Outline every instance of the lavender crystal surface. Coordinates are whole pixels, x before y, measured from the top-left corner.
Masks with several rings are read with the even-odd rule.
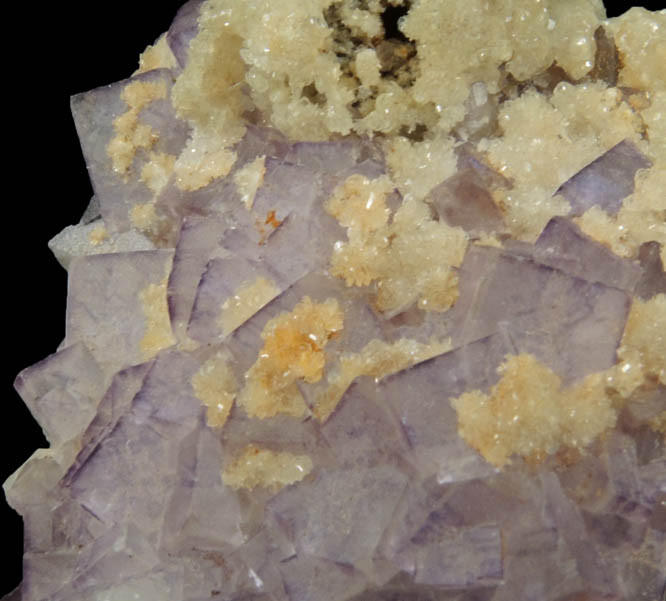
[[[572,207],[572,214],[579,215],[593,206],[598,206],[608,213],[615,214],[619,210],[623,199],[633,192],[633,177],[636,171],[651,166],[650,161],[630,142],[622,141],[582,170],[560,187],[557,192],[569,200]]]
[[[270,103],[257,101],[248,75],[241,133],[224,145],[199,136],[204,129],[177,102],[179,78],[201,58],[196,37],[228,8],[233,27],[234,2],[190,0],[181,8],[153,54],[142,59],[143,73],[72,97],[72,113],[96,199],[82,221],[50,243],[68,278],[65,338],[52,354],[18,374],[14,387],[45,434],[49,448],[36,451],[4,484],[7,501],[25,520],[23,582],[7,601],[580,601],[661,601],[666,593],[666,372],[661,360],[663,332],[645,342],[645,321],[658,328],[666,285],[661,227],[622,238],[614,246],[585,221],[587,211],[598,206],[614,226],[645,199],[642,178],[665,165],[653,148],[631,136],[594,146],[596,155],[533,193],[536,206],[562,197],[569,206],[521,226],[509,202],[525,184],[497,161],[492,145],[510,130],[501,112],[532,92],[503,65],[499,88],[473,82],[448,130],[452,144],[443,160],[429,105],[432,124],[314,137],[298,109],[333,103],[334,92],[315,76],[291,109],[300,115],[303,137],[281,130]],[[561,383],[561,403],[579,395],[583,423],[591,428],[607,398],[614,419],[600,434],[542,451],[537,438],[558,418],[549,413],[533,428],[534,452],[511,452],[508,464],[495,463],[488,449],[510,437],[501,420],[504,385],[515,395],[517,420],[523,404],[539,408],[551,391],[529,397],[505,377],[509,358],[530,356]],[[403,34],[389,38],[384,6],[376,16],[381,32],[370,38],[358,19],[366,4],[345,16],[341,4],[321,10],[321,22],[348,38],[333,37],[344,74],[361,82],[369,49],[378,57],[377,77],[407,91],[419,72],[409,61],[427,47]],[[598,26],[594,70],[576,80],[555,63],[525,80],[556,107],[557,84],[611,87],[639,112],[644,93],[616,85],[622,64],[610,32]],[[467,422],[457,401],[472,395],[498,423]],[[433,308],[429,290],[449,277],[455,291],[449,306]],[[412,287],[411,301],[386,308],[381,302]],[[248,65],[261,66],[238,31],[234,32]],[[132,147],[127,170],[111,149]],[[482,442],[467,433],[474,426],[499,442]],[[456,235],[465,240],[459,260],[450,258]],[[187,168],[187,157],[202,151],[204,161]],[[338,271],[333,257],[347,249],[350,253]],[[424,108],[410,98],[401,100],[412,111]],[[147,94],[147,99],[131,100],[127,89]],[[396,159],[401,143],[415,152]],[[357,101],[350,113],[358,115],[368,107]],[[372,86],[363,80],[364,92],[376,102]],[[438,180],[422,195],[420,181]],[[362,58],[354,45],[367,37]],[[423,164],[404,167],[416,155]],[[361,197],[365,207],[348,209]]]

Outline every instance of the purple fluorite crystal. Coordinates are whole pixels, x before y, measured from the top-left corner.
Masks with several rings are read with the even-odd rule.
[[[189,0],[180,9],[176,15],[167,33],[167,43],[178,63],[179,67],[183,68],[187,62],[189,44],[196,35],[198,28],[197,21],[202,2],[202,0]]]
[[[189,43],[197,33],[201,0],[191,0],[181,9],[165,37],[177,63],[72,98],[72,109],[100,212],[105,234],[112,237],[137,228],[136,209],[151,206],[160,228],[142,232],[141,246],[127,251],[67,248],[68,290],[65,340],[55,353],[19,374],[15,386],[52,447],[34,454],[5,485],[7,500],[25,519],[23,601],[165,601],[613,601],[658,600],[666,579],[666,443],[650,423],[666,409],[666,387],[652,373],[634,405],[617,398],[617,425],[582,449],[518,456],[501,470],[462,437],[453,399],[467,393],[492,394],[508,356],[531,354],[570,388],[617,365],[631,304],[652,299],[666,291],[660,243],[645,241],[635,259],[620,257],[585,233],[573,219],[595,205],[614,216],[634,189],[634,175],[652,163],[629,139],[615,145],[556,190],[572,204],[569,216],[550,219],[534,242],[515,240],[495,194],[514,185],[466,143],[456,145],[458,173],[442,179],[428,195],[429,223],[462,228],[469,241],[461,264],[451,267],[459,292],[450,310],[425,311],[415,303],[396,314],[379,311],[374,294],[386,283],[376,277],[371,286],[351,286],[331,273],[331,254],[351,237],[326,204],[334,191],[356,174],[372,180],[391,174],[381,139],[350,135],[324,142],[290,141],[255,114],[232,149],[237,157],[228,175],[193,190],[183,190],[174,174],[153,194],[140,175],[151,159],[148,151],[136,153],[133,171],[120,178],[107,153],[126,107],[122,91],[134,82],[164,85],[167,94],[140,111],[155,138],[151,152],[180,156],[192,130],[168,100],[173,83],[187,65]],[[271,328],[305,299],[322,304],[333,298],[344,315],[344,326],[325,340],[327,364],[324,379],[302,377],[288,392],[303,398],[305,413],[258,416],[239,399],[271,337]],[[312,470],[285,486],[232,486],[223,476],[224,469],[249,445],[312,460]],[[237,386],[226,423],[214,427],[195,379],[221,356]],[[343,360],[367,364],[352,375],[327,419],[317,419],[316,409]],[[367,356],[374,342],[392,348],[405,341],[442,345],[425,357],[412,350],[409,362]],[[266,168],[251,207],[242,202],[235,176],[259,158]],[[219,317],[222,305],[236,298],[253,309],[228,328]],[[244,285],[261,280],[272,284],[259,301],[240,295]],[[396,208],[413,200],[395,188],[387,200],[394,226]],[[315,339],[300,346],[322,351],[324,344]],[[277,346],[289,349],[287,335]],[[391,230],[387,246],[399,235]]]
[[[587,166],[562,185],[556,192],[565,197],[571,204],[573,215],[580,215],[593,206],[598,206],[608,213],[613,214],[617,213],[622,204],[622,200],[634,191],[634,175],[638,170],[650,167],[652,163],[630,142],[625,140],[619,143]]]

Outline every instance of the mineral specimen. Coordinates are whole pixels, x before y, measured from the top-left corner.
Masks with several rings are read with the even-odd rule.
[[[83,219],[54,238],[49,245],[69,274],[65,339],[55,353],[19,374],[15,385],[51,446],[37,451],[5,483],[6,500],[25,518],[24,580],[15,597],[28,601],[583,601],[658,601],[666,583],[666,12],[635,8],[609,20],[599,0],[413,0],[190,0],[181,8],[168,31],[141,55],[138,70],[127,79],[72,97],[72,110],[95,195]]]

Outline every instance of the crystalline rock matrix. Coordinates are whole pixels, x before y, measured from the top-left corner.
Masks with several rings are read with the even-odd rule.
[[[15,386],[49,441],[5,482],[6,500],[25,518],[23,601],[659,601],[666,578],[666,12],[636,8],[609,20],[600,0],[252,0],[190,0],[181,8],[169,30],[141,55],[138,70],[128,79],[72,97],[72,109],[95,195],[80,223],[67,228],[49,244],[69,275],[65,340],[55,353],[19,374]]]

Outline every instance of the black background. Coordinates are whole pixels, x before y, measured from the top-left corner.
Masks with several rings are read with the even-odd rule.
[[[0,415],[0,483],[27,459],[36,448],[48,446],[39,429],[11,385],[18,371],[53,353],[64,336],[66,274],[47,248],[47,241],[68,225],[78,222],[92,194],[85,166],[69,111],[69,96],[125,78],[135,70],[140,52],[167,29],[181,2],[166,0],[115,0],[111,2],[75,1],[64,2],[24,3],[22,8],[14,8],[4,21],[5,40],[15,40],[6,45],[4,60],[4,144],[7,158],[3,162],[4,198],[1,204],[8,213],[3,221],[4,269],[3,295],[7,302],[4,323],[9,323],[9,330],[3,341],[6,354],[1,374],[2,408]],[[0,496],[0,531],[3,535],[3,561],[0,567],[0,596],[14,589],[21,579],[22,521]],[[620,14],[632,4],[624,2],[607,5],[608,16]],[[652,9],[665,8],[666,0],[649,4]]]
[[[9,44],[4,57],[5,79],[2,83],[3,95],[11,108],[3,108],[3,144],[11,156],[9,165],[4,159],[1,172],[4,185],[2,204],[9,212],[9,219],[2,220],[4,253],[3,296],[8,301],[6,319],[10,329],[3,341],[6,354],[2,368],[0,428],[0,483],[28,458],[36,448],[48,446],[41,432],[12,386],[16,373],[53,353],[64,337],[64,323],[67,282],[66,273],[51,254],[46,243],[66,226],[78,222],[93,194],[69,109],[69,96],[128,77],[137,68],[139,54],[164,31],[183,2],[179,0],[115,0],[111,2],[69,1],[63,2],[20,3],[25,7],[3,23],[4,36],[20,35],[20,40]],[[17,586],[21,580],[22,520],[5,502],[0,492],[0,530],[2,534],[3,560],[0,566],[0,598]]]

